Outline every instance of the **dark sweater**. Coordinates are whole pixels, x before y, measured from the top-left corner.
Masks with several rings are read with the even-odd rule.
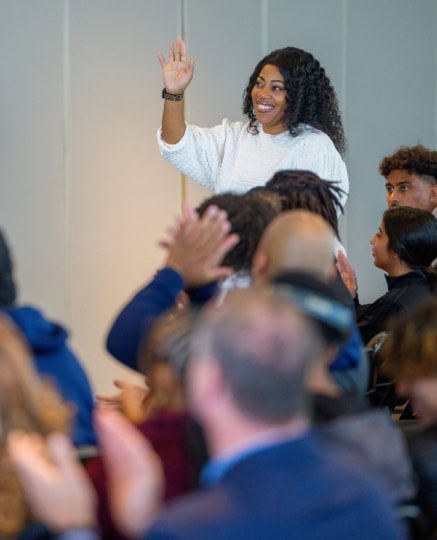
[[[380,332],[386,330],[388,321],[395,316],[406,311],[413,305],[418,303],[423,300],[431,294],[431,285],[425,272],[420,270],[416,270],[398,277],[385,276],[387,283],[388,291],[374,302],[370,304],[360,305],[356,296],[355,304],[357,315],[358,326],[364,343],[368,343],[371,338]]]

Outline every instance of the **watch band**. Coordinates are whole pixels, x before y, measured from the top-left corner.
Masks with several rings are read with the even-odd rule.
[[[184,95],[184,93],[183,92],[178,94],[168,93],[165,88],[163,88],[162,93],[162,98],[166,100],[175,101],[180,101],[183,99]]]

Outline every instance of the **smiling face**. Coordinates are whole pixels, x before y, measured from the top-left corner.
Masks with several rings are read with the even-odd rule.
[[[287,124],[285,116],[285,112],[287,108],[287,94],[283,77],[277,67],[269,64],[262,68],[251,92],[252,100],[257,120],[262,126],[264,132],[272,135],[287,131]]]
[[[386,180],[386,196],[388,208],[392,208],[398,206],[407,206],[424,210],[431,212],[437,205],[437,184],[434,184],[432,179],[423,178],[415,174],[411,174],[404,170],[398,170],[396,169],[391,171]]]

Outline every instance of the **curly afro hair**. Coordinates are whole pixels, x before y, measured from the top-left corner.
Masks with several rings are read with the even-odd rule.
[[[340,240],[338,228],[338,213],[343,213],[343,208],[340,199],[343,192],[334,182],[321,179],[318,175],[310,171],[294,170],[283,170],[276,173],[266,184],[265,188],[277,194],[281,197],[282,205],[282,211],[301,209],[307,210],[321,215],[331,226]]]
[[[224,193],[215,195],[203,201],[196,210],[201,217],[210,205],[214,205],[227,212],[229,222],[231,222],[232,232],[238,234],[240,239],[236,246],[227,254],[223,261],[223,265],[232,267],[235,272],[244,271],[249,271],[251,268],[253,256],[263,233],[268,224],[275,218],[278,213],[272,205],[272,204],[256,193],[239,195],[234,193]]]
[[[409,147],[401,147],[391,155],[384,158],[379,165],[379,171],[386,179],[393,170],[403,170],[411,174],[430,177],[432,183],[437,183],[437,151],[431,150],[421,145]]]
[[[292,47],[287,47],[273,51],[258,63],[250,78],[243,95],[243,113],[249,117],[248,131],[254,134],[258,133],[257,121],[253,107],[251,93],[261,70],[266,65],[273,65],[277,67],[284,79],[288,106],[286,111],[287,125],[291,136],[297,136],[301,131],[299,124],[307,124],[325,133],[330,137],[339,153],[343,156],[346,149],[346,142],[338,103],[335,91],[324,69],[312,55],[304,50]]]

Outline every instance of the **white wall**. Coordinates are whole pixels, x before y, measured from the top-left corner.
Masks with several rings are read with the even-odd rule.
[[[41,305],[51,317],[62,319],[73,331],[73,344],[82,357],[98,391],[110,391],[112,378],[121,370],[104,352],[102,344],[110,322],[121,304],[150,277],[163,258],[155,243],[180,207],[183,187],[179,174],[160,158],[154,138],[160,122],[162,81],[156,51],[167,50],[168,41],[184,30],[190,53],[196,60],[195,78],[187,94],[187,118],[202,125],[216,124],[224,117],[241,118],[241,96],[252,69],[260,57],[276,47],[295,45],[310,50],[323,63],[337,90],[342,108],[349,145],[347,159],[352,189],[342,230],[349,255],[358,272],[362,300],[371,299],[383,290],[383,275],[372,267],[368,240],[378,225],[385,205],[383,182],[376,168],[381,158],[401,144],[436,145],[437,0],[221,0],[0,0],[0,211],[0,224],[6,231],[14,250],[22,301]],[[195,203],[207,193],[188,181],[186,187],[188,198]]]

